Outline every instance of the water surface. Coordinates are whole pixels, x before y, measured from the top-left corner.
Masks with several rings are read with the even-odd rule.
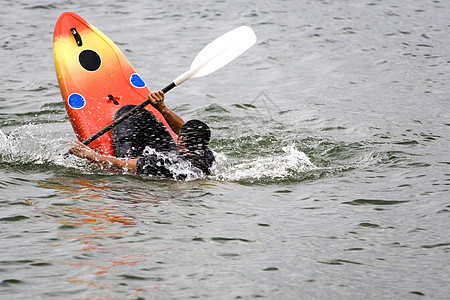
[[[449,138],[449,4],[444,1],[256,1],[151,2],[117,1],[113,4],[97,0],[76,2],[60,1],[36,3],[1,0],[0,25],[0,169],[0,298],[155,299],[232,299],[236,298],[299,299],[417,299],[445,299],[449,292]],[[169,93],[165,102],[185,119],[198,118],[209,123],[213,131],[212,147],[219,161],[213,176],[185,183],[104,172],[75,157],[64,159],[61,155],[75,138],[64,108],[54,70],[52,48],[53,27],[60,13],[71,10],[85,18],[114,40],[152,90],[160,89],[188,68],[198,51],[214,38],[239,25],[250,25],[259,37],[256,45],[235,61],[210,76],[186,82]]]

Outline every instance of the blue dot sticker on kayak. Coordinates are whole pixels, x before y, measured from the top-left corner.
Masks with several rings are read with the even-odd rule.
[[[83,96],[77,93],[72,93],[68,98],[68,103],[71,108],[76,109],[80,109],[84,107],[86,103],[86,102]]]
[[[131,75],[130,80],[131,84],[136,87],[138,88],[142,88],[146,86],[145,82],[142,79],[137,73],[135,73]]]

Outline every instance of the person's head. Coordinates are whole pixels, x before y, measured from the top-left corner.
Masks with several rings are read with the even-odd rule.
[[[187,151],[194,152],[197,150],[202,150],[206,148],[209,144],[211,133],[208,125],[198,120],[190,120],[181,127],[180,132],[178,137],[179,141],[179,145],[183,144]]]

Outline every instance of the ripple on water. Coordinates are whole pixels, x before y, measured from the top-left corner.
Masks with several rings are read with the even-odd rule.
[[[404,203],[410,201],[400,200],[389,200],[371,199],[357,199],[350,201],[342,202],[342,204],[355,205],[373,205],[377,206],[394,205]]]

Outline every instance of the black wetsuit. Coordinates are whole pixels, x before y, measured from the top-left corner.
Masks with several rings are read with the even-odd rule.
[[[166,178],[181,180],[191,177],[196,178],[204,174],[209,175],[211,167],[215,159],[211,150],[207,147],[190,154],[181,154],[176,151],[177,146],[171,135],[167,129],[153,114],[143,109],[138,111],[115,127],[112,131],[113,139],[113,145],[116,157],[130,159],[137,158],[137,174],[150,175]],[[132,105],[126,105],[118,110],[115,116],[115,119],[136,106]]]

